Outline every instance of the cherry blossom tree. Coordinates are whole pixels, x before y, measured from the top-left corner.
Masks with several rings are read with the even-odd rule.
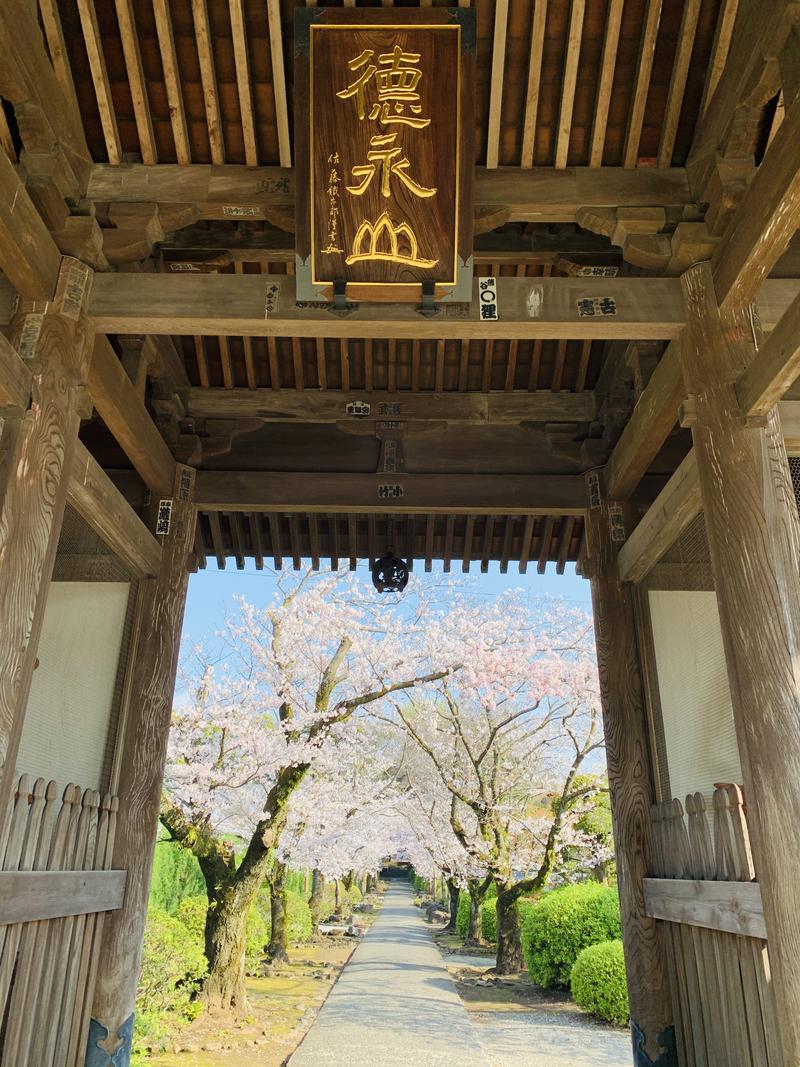
[[[237,615],[227,620],[222,637],[228,658],[224,663],[197,648],[183,676],[185,697],[175,705],[161,821],[173,838],[195,853],[203,873],[209,904],[206,925],[206,951],[210,968],[203,995],[210,1006],[245,1012],[244,965],[246,916],[263,879],[280,875],[277,852],[289,812],[289,801],[313,767],[323,773],[327,760],[334,766],[355,714],[392,696],[399,707],[410,692],[444,678],[458,669],[463,655],[457,631],[473,629],[477,621],[463,612],[445,624],[441,609],[423,596],[399,606],[378,597],[353,578],[308,575],[281,580],[273,601],[264,610],[242,601]],[[236,857],[233,840],[244,841],[244,855]]]
[[[597,840],[577,825],[598,791],[597,779],[575,780],[602,747],[598,683],[591,645],[589,619],[559,603],[534,613],[520,596],[501,597],[489,611],[504,635],[464,656],[462,670],[435,683],[435,697],[394,704],[396,715],[450,796],[450,826],[477,873],[467,879],[472,905],[471,935],[478,938],[477,921],[480,905],[492,881],[497,885],[498,974],[514,973],[522,966],[517,902],[521,896],[543,888],[557,871],[562,853],[598,849]]]

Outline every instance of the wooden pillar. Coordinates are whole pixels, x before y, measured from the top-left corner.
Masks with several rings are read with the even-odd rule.
[[[112,867],[128,871],[124,906],[106,917],[86,1058],[86,1067],[127,1067],[130,1061],[133,1016],[159,811],[160,807],[178,653],[188,579],[187,565],[195,533],[194,470],[180,465],[176,469],[169,532],[162,536],[162,562],[157,578],[145,579],[131,686],[132,698],[121,748],[119,793],[121,805]]]
[[[754,327],[747,308],[718,309],[709,265],[691,267],[682,278],[688,319],[681,346],[684,378],[694,411],[692,432],[713,569],[740,756],[754,864],[762,895],[784,1064],[800,1064],[800,813],[800,527],[777,408],[760,425],[748,426],[740,413],[733,382],[754,355]]]
[[[630,525],[627,506],[607,502],[597,487],[596,475],[590,474],[590,504],[586,520],[589,555],[584,568],[591,578],[595,630],[620,898],[623,940],[631,1018],[634,1067],[676,1067],[677,1059],[671,997],[662,939],[655,920],[646,917],[642,879],[651,872],[652,835],[650,809],[654,799],[645,708],[632,592],[620,583],[616,553]]]
[[[29,409],[4,421],[0,465],[0,766],[0,824],[13,788],[15,765],[43,617],[65,507],[71,456],[77,441],[92,335],[84,312],[92,272],[76,259],[63,258],[53,301],[24,305],[14,325],[16,347],[32,372],[32,394]]]

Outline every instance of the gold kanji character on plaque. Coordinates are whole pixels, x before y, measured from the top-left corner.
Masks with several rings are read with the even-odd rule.
[[[411,226],[407,222],[394,224],[385,210],[374,224],[364,219],[358,228],[352,243],[351,254],[345,258],[347,264],[366,261],[382,261],[427,268],[435,266],[438,260],[420,258],[417,238]]]
[[[367,154],[368,163],[352,167],[353,176],[362,179],[359,184],[346,186],[347,191],[356,196],[363,195],[380,169],[381,175],[381,194],[388,198],[391,194],[390,178],[394,175],[411,193],[420,198],[428,198],[436,194],[437,189],[420,186],[407,172],[410,165],[409,159],[402,155],[403,149],[395,144],[397,133],[373,136],[370,141],[370,150]]]
[[[398,44],[391,52],[378,55],[377,65],[373,62],[375,51],[368,48],[347,63],[352,72],[361,71],[358,77],[348,86],[335,94],[342,99],[356,98],[359,120],[366,118],[366,88],[374,77],[378,90],[378,100],[372,106],[368,116],[373,120],[377,119],[381,124],[400,123],[416,128],[424,128],[430,124],[430,118],[421,118],[422,109],[418,87],[423,71],[416,65],[420,60],[420,53],[404,52]]]

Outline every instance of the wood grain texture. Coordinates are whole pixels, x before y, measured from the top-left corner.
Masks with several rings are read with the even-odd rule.
[[[54,292],[61,261],[61,255],[10,160],[4,152],[0,152],[0,269],[23,299],[50,299]]]
[[[118,909],[123,903],[126,871],[99,871],[90,869],[85,871],[0,871],[0,925],[30,922]]]
[[[736,391],[743,413],[747,416],[766,416],[800,375],[800,295],[791,304],[737,381]]]
[[[22,360],[14,347],[4,336],[0,334],[0,407],[15,407],[24,410],[28,405],[30,399],[32,378],[31,371]]]
[[[644,878],[644,889],[647,914],[653,918],[702,927],[734,934],[766,939],[761,892],[758,882],[725,882],[678,879]]]
[[[770,415],[765,428],[746,428],[741,421],[733,383],[754,355],[749,319],[743,309],[717,309],[710,266],[694,266],[683,277],[688,322],[681,349],[686,386],[695,398],[695,420],[692,427],[740,754],[755,871],[761,885],[784,1062],[800,1062],[800,975],[796,963],[800,949],[800,917],[796,905],[796,887],[800,879],[800,813],[795,782],[800,771],[800,735],[796,727],[800,713],[800,585],[797,571],[800,548],[800,526],[778,416]]]
[[[653,791],[633,602],[630,592],[623,588],[619,578],[615,546],[611,539],[608,503],[604,500],[601,506],[588,509],[586,516],[589,563],[611,803],[617,856],[622,928],[632,1025],[644,1036],[644,1051],[655,1064],[673,1025],[673,1012],[662,940],[655,921],[646,914],[643,881],[653,867],[653,842],[650,817]]]
[[[194,470],[179,465],[175,475],[171,532],[163,540],[161,567],[157,578],[145,580],[140,626],[131,689],[136,695],[126,721],[119,787],[119,826],[113,856],[114,867],[128,872],[124,907],[106,917],[92,1015],[115,1036],[134,1008],[144,926],[165,763],[179,644],[188,579],[187,558],[192,549],[195,529]]]
[[[68,483],[68,501],[123,562],[139,576],[155,576],[159,571],[161,556],[161,546],[84,445],[79,440],[75,445]]]
[[[620,578],[623,582],[638,582],[642,580],[700,512],[702,507],[696,460],[691,451],[681,463],[664,488],[634,529],[620,549],[618,559]]]

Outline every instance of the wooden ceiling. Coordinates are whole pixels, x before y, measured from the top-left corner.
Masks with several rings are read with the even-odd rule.
[[[477,11],[476,165],[495,167],[674,167],[684,165],[698,118],[709,99],[728,53],[737,0],[460,0]],[[293,13],[300,0],[38,0],[53,66],[67,92],[77,98],[90,151],[96,163],[292,165],[292,97]],[[594,388],[604,369],[605,341],[560,340],[480,341],[174,337],[190,385],[205,389],[328,390],[400,393],[580,392]],[[456,514],[398,515],[253,511],[200,511],[196,548],[199,566],[208,560],[302,565],[375,558],[389,546],[411,559],[487,567],[490,560],[562,568],[583,553],[583,520],[578,515]],[[226,238],[239,249],[217,261],[207,253],[169,252],[172,236],[145,269],[170,271],[169,258],[210,259],[207,269],[240,273],[293,273],[292,237],[262,223],[210,221],[192,229],[192,241],[226,250]],[[521,277],[548,277],[570,272],[557,248],[569,227],[554,227],[550,254],[516,251],[544,230],[536,224],[511,224],[476,241],[476,272]],[[287,456],[275,463],[276,427],[209,465],[219,470],[244,465],[285,471],[297,454],[297,470],[363,469],[345,434],[310,466],[316,438],[312,427],[298,450],[299,427],[286,434]],[[504,470],[502,456],[488,452],[486,434],[466,432],[453,423],[451,443],[460,470]],[[540,426],[534,469],[575,472],[574,459],[555,458]],[[118,450],[94,425],[84,433],[106,466],[122,465]],[[513,435],[508,472],[528,463],[530,450]],[[391,0],[332,0],[322,6],[392,7]],[[620,265],[619,251],[609,244],[592,261]],[[394,0],[397,7],[431,6],[423,0]],[[248,241],[266,249],[248,259]]]
[[[471,0],[477,12],[476,163],[491,166],[584,166],[683,165],[697,118],[714,86],[728,49],[737,0],[489,0]],[[40,0],[55,63],[80,104],[89,146],[96,161],[120,162],[125,157],[149,163],[232,163],[291,165],[293,12],[301,0],[282,0],[279,9],[263,0]],[[345,1],[347,7],[393,6],[385,0]],[[415,0],[395,0],[397,7],[419,7]],[[67,50],[61,52],[58,18]]]

